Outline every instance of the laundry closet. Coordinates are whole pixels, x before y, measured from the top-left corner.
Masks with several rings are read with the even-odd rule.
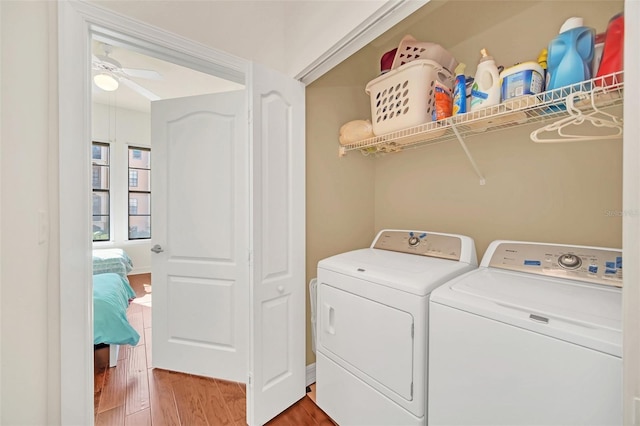
[[[499,64],[507,68],[517,63],[536,60],[540,50],[547,47],[567,18],[578,16],[598,33],[606,31],[609,20],[624,9],[624,1],[535,1],[515,2],[493,1],[432,1],[307,87],[307,280],[315,277],[318,261],[334,254],[367,246],[379,229],[428,229],[471,236],[475,241],[479,259],[493,239],[507,239],[611,247],[622,247],[622,140],[593,140],[565,143],[534,143],[530,138],[531,132],[549,123],[543,122],[522,123],[516,127],[490,132],[478,131],[464,136],[463,140],[473,161],[468,158],[461,144],[454,138],[431,144],[419,144],[394,153],[378,154],[353,150],[339,157],[338,129],[347,121],[371,118],[370,102],[365,90],[367,83],[380,75],[380,58],[409,33],[418,40],[438,43],[467,65],[466,75],[474,75],[482,48],[487,49]],[[623,118],[620,105],[606,111]],[[313,362],[315,355],[308,343],[307,364]]]

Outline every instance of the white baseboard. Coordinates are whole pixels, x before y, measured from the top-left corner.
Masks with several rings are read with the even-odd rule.
[[[316,382],[316,365],[317,364],[313,363],[311,364],[306,366],[306,385],[308,386]]]

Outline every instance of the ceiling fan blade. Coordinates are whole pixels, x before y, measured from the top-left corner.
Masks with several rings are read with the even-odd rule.
[[[120,70],[129,76],[150,79],[158,80],[162,78],[161,74],[154,70],[125,68],[123,68]]]
[[[149,90],[141,86],[133,81],[126,78],[120,78],[120,82],[137,92],[151,101],[161,100],[161,98]]]

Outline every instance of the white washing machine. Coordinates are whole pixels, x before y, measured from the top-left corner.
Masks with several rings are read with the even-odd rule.
[[[622,425],[622,252],[614,249],[507,241],[495,241],[489,247],[478,269],[452,280],[432,293],[430,304],[428,419],[430,425]]]
[[[383,230],[377,236],[370,247],[341,254],[320,261],[318,265],[317,286],[316,402],[340,426],[357,425],[426,425],[426,398],[428,297],[432,290],[454,277],[478,267],[473,239],[464,236],[421,231]]]

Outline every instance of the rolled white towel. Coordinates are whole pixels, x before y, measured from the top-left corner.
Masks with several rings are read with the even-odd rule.
[[[341,145],[345,145],[369,138],[374,137],[373,129],[370,120],[354,120],[344,124],[340,129],[339,141]]]

